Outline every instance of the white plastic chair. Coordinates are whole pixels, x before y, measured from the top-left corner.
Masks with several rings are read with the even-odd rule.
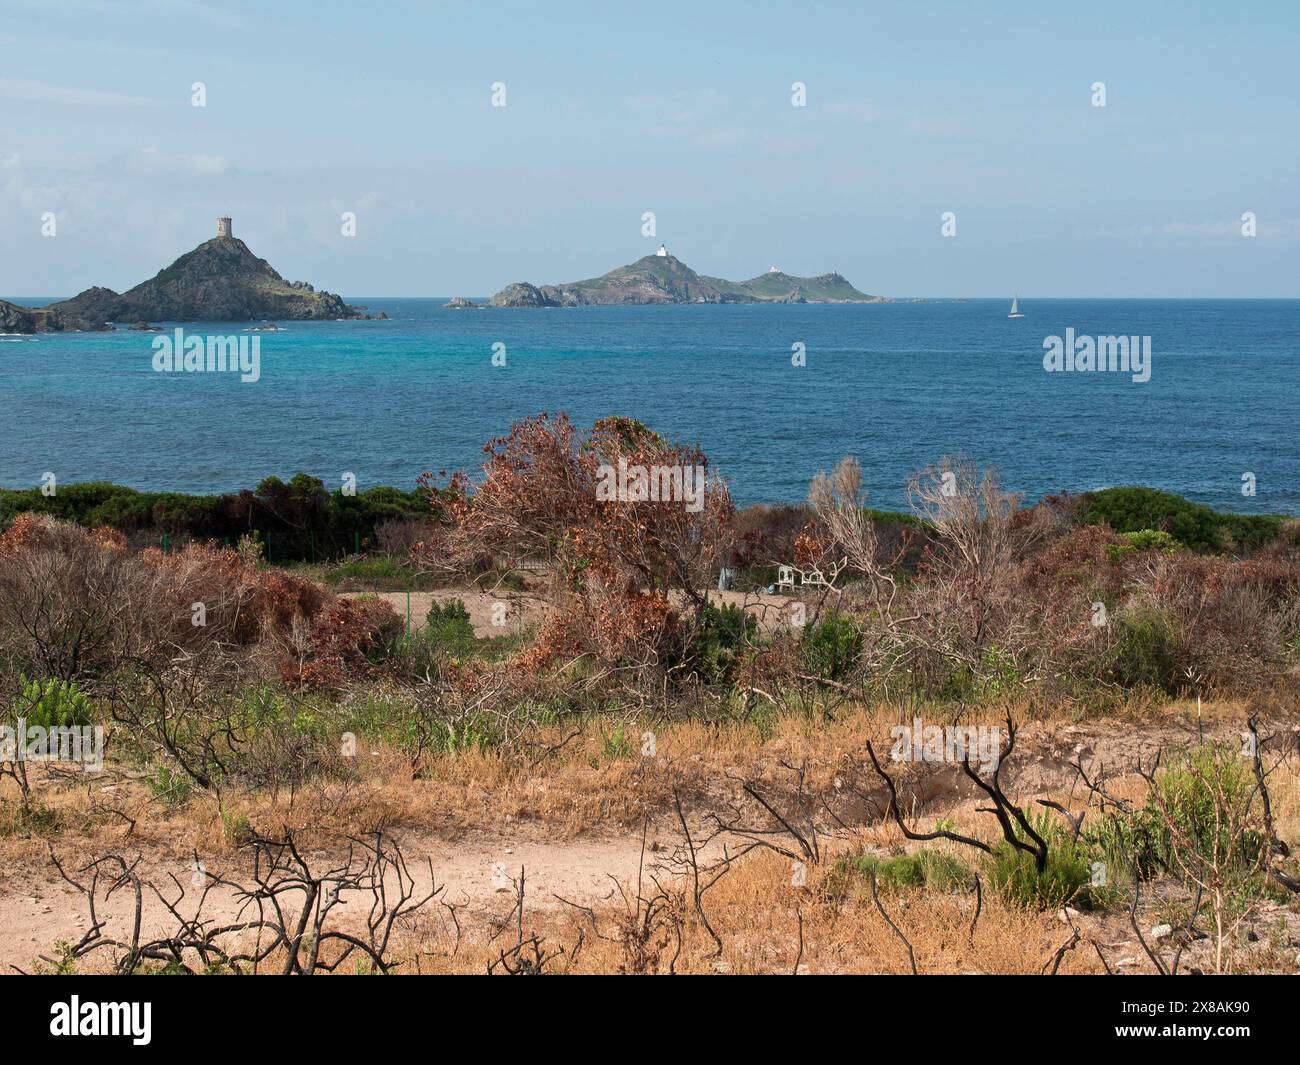
[[[779,592],[783,589],[788,589],[792,594],[795,588],[794,575],[794,567],[786,565],[782,565],[778,567],[778,580],[775,588]]]

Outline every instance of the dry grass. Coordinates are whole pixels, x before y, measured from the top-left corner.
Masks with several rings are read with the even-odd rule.
[[[113,769],[99,777],[37,782],[38,803],[54,817],[48,827],[0,836],[0,859],[34,897],[49,898],[48,842],[64,855],[139,854],[156,874],[185,867],[194,852],[233,876],[247,864],[238,836],[247,827],[268,835],[292,828],[303,846],[329,856],[346,837],[383,829],[419,861],[426,854],[452,855],[528,839],[547,860],[561,864],[593,838],[622,841],[624,864],[598,889],[564,904],[531,872],[524,933],[542,938],[547,971],[585,973],[644,971],[779,973],[908,973],[908,950],[878,912],[864,877],[836,873],[835,857],[866,852],[887,856],[917,848],[869,802],[869,778],[859,774],[866,740],[887,745],[890,725],[911,715],[894,707],[843,706],[832,721],[783,716],[762,733],[751,725],[684,720],[655,726],[655,756],[641,757],[641,727],[627,727],[622,747],[607,719],[542,731],[536,748],[460,752],[434,759],[416,776],[401,751],[361,741],[350,773],[311,780],[293,794],[246,791],[164,805],[143,780]],[[661,869],[663,917],[647,938],[630,932],[637,907],[634,869],[662,862],[680,840],[672,796],[681,794],[693,832],[702,835],[710,817],[739,798],[741,781],[757,782],[780,801],[790,801],[793,765],[805,765],[808,792],[837,810],[847,828],[825,824],[824,857],[796,887],[788,858],[760,850],[738,860],[706,897],[705,910],[724,947],[718,957],[680,877]],[[1043,796],[1078,811],[1087,799],[1067,763],[1074,757],[1103,760],[1112,768],[1107,790],[1140,801],[1146,787],[1133,768],[1157,748],[1237,735],[1246,705],[1226,702],[1204,705],[1198,730],[1194,704],[1143,705],[1141,721],[1075,721],[1071,714],[1036,711],[1039,720],[1026,721],[1002,780],[1022,804]],[[973,938],[968,934],[975,903],[972,891],[882,888],[881,902],[911,944],[920,973],[1038,973],[1072,932],[1055,914],[1022,910],[986,891]],[[404,925],[395,952],[409,972],[482,972],[515,942],[511,892],[465,890],[463,868],[454,894],[459,933],[445,908],[432,906]],[[921,801],[915,827],[930,828],[942,816],[958,831],[992,840],[997,828],[951,767],[907,766],[897,777]],[[1149,968],[1127,925],[1127,913],[1076,916],[1083,939],[1061,961],[1061,973],[1102,972],[1094,941],[1129,972]],[[1260,912],[1257,944],[1237,964],[1275,971],[1295,970],[1291,914],[1274,909]],[[1294,755],[1269,780],[1276,823],[1282,838],[1300,843],[1300,768]],[[1150,927],[1171,903],[1152,891],[1140,918]],[[975,853],[940,843],[974,870]],[[645,874],[640,893],[648,897],[658,890]],[[642,826],[649,844],[639,860]],[[30,954],[4,960],[29,965]],[[716,842],[705,860],[722,856]],[[1028,705],[1010,710],[1024,720]],[[447,874],[435,859],[435,878]]]
[[[231,852],[227,826],[243,818],[263,832],[290,827],[315,843],[362,831],[418,829],[454,839],[464,833],[529,822],[557,840],[634,826],[670,811],[675,790],[690,808],[705,813],[736,794],[736,780],[749,779],[779,788],[789,781],[786,766],[806,764],[808,788],[813,795],[832,796],[847,767],[862,765],[866,740],[887,748],[889,728],[912,713],[895,707],[847,705],[831,720],[785,715],[763,731],[737,722],[711,724],[693,720],[626,726],[619,745],[615,722],[599,719],[539,729],[535,743],[525,748],[466,750],[436,758],[415,774],[402,751],[361,740],[345,774],[311,780],[298,790],[228,792],[219,799],[200,793],[175,806],[161,802],[140,775],[110,770],[101,776],[66,775],[38,786],[41,805],[53,814],[54,829],[26,837],[10,832],[0,837],[0,859],[43,859],[46,839],[73,840],[89,848],[123,840],[174,854]],[[1069,715],[1020,704],[982,712],[977,720],[995,726],[1006,712],[1022,722],[1020,744],[1024,756],[1007,764],[1013,780],[1018,765],[1056,756],[1042,793],[1073,780],[1070,747],[1088,741],[1104,756],[1126,751],[1149,757],[1159,746],[1196,740],[1196,712],[1184,701],[1147,706],[1103,723],[1076,723]],[[1202,723],[1207,736],[1235,735],[1247,712],[1243,703],[1227,701],[1203,706]],[[1298,812],[1281,797],[1274,798],[1279,826],[1294,833]],[[654,757],[641,756],[646,731],[654,732]],[[5,781],[0,800],[13,801],[12,783]],[[928,773],[927,767],[912,766],[901,775]],[[944,720],[935,714],[918,711],[930,723]],[[1064,800],[1079,791],[1066,788]]]
[[[708,919],[723,943],[721,954],[690,909],[688,896],[675,899],[682,920],[680,954],[675,929],[661,931],[657,972],[702,973],[764,974],[911,973],[907,950],[864,892],[842,899],[827,896],[827,869],[811,870],[805,887],[793,887],[788,862],[767,852],[739,862],[707,898]],[[882,904],[912,945],[919,973],[1036,973],[1070,933],[1051,915],[1031,914],[986,896],[973,938],[969,935],[975,896],[882,892]],[[628,911],[617,891],[614,898],[581,912],[571,909],[526,911],[525,936],[538,935],[547,949],[565,949],[548,971],[595,974],[636,972],[634,945],[618,932]],[[493,938],[491,925],[456,942],[453,927],[437,916],[412,930],[402,948],[413,970],[438,973],[481,972],[514,942],[509,931]],[[1098,960],[1076,951],[1063,962],[1061,972],[1101,972]]]

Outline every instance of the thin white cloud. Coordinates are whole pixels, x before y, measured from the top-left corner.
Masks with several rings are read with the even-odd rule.
[[[240,17],[235,13],[198,0],[35,0],[34,0],[0,0],[0,7],[38,9],[45,13],[52,9],[123,17],[135,15],[149,16],[168,13],[194,17],[217,25],[230,26],[240,25]]]
[[[130,172],[143,174],[184,172],[202,174],[223,174],[231,172],[234,168],[230,161],[221,156],[201,153],[167,153],[153,147],[147,147],[136,153],[110,160],[109,169],[120,166]]]
[[[1242,222],[1237,219],[1218,219],[1209,221],[1173,221],[1157,224],[1142,224],[1119,227],[1102,227],[1092,230],[1090,235],[1108,238],[1198,240],[1213,240],[1242,237]],[[1275,219],[1260,215],[1256,221],[1257,237],[1262,240],[1271,239],[1292,242],[1300,238],[1300,218],[1287,218]]]
[[[7,78],[0,78],[0,97],[30,102],[44,102],[96,107],[157,107],[156,102],[143,98],[118,93],[79,89],[39,82]]]
[[[1208,221],[1198,222],[1174,221],[1158,225],[1146,225],[1135,227],[1135,234],[1144,237],[1216,237],[1240,235],[1240,224],[1227,221]]]
[[[180,14],[191,15],[218,25],[229,26],[238,25],[240,21],[238,16],[234,13],[197,0],[153,0],[153,5],[165,11],[172,11]]]
[[[835,116],[855,119],[864,122],[876,122],[882,118],[882,113],[872,101],[864,97],[847,96],[833,97],[826,105],[826,110]]]
[[[718,105],[725,102],[721,93],[713,89],[698,89],[694,90],[677,90],[665,95],[649,94],[638,94],[627,99],[627,106],[634,111],[643,112],[663,112],[673,108],[672,121],[682,123],[694,121],[699,115],[699,106]]]

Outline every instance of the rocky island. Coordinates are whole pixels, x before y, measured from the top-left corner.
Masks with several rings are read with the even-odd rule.
[[[813,277],[792,276],[773,266],[768,272],[746,281],[735,282],[699,274],[661,247],[658,252],[596,278],[564,284],[536,286],[525,282],[511,283],[489,300],[489,307],[567,307],[587,305],[714,303],[867,303],[888,302],[884,297],[868,295],[854,288],[842,275],[834,272]]]
[[[310,283],[286,281],[266,260],[256,257],[243,241],[232,236],[230,218],[219,218],[216,236],[183,255],[152,278],[121,294],[104,287],[92,287],[74,297],[37,309],[0,303],[0,331],[25,332],[60,331],[72,329],[101,330],[116,322],[143,323],[159,321],[224,321],[356,319],[366,317],[359,308],[349,306],[336,294],[316,291]]]
[[[0,299],[0,334],[33,334],[37,332],[58,332],[71,329],[98,328],[76,320],[68,320],[60,312],[47,308],[34,308],[17,305]]]

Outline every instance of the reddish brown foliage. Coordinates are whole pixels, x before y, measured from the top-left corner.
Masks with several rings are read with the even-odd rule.
[[[127,552],[120,534],[103,530],[88,531],[47,517],[22,514],[0,538],[0,649],[33,675],[88,679],[104,677],[126,662],[168,664],[214,649],[246,659],[267,661],[288,678],[304,683],[338,682],[367,668],[365,654],[377,643],[389,638],[401,621],[385,603],[352,604],[322,592],[318,587],[278,570],[261,570],[243,560],[234,549],[211,544],[189,544],[169,555],[153,548],[137,554]]]
[[[299,658],[283,661],[280,666],[282,679],[290,686],[336,687],[354,677],[366,674],[370,667],[366,653],[394,639],[402,632],[403,623],[386,601],[375,599],[353,601],[340,599],[332,599],[311,617],[305,643],[305,653]]]
[[[463,567],[489,559],[507,569],[526,558],[546,561],[553,575],[556,599],[564,603],[521,662],[531,667],[586,652],[606,662],[629,657],[643,663],[657,659],[671,626],[667,593],[676,588],[697,608],[727,545],[726,526],[734,511],[727,487],[716,475],[709,475],[707,459],[698,447],[671,444],[630,418],[605,419],[583,434],[563,415],[542,415],[515,423],[510,433],[487,444],[483,479],[471,492],[468,480],[458,473],[430,502],[446,517],[445,527],[413,552],[418,563],[431,570]],[[699,497],[656,499],[632,492],[611,499],[609,489],[618,470],[676,471],[678,487],[700,485]]]

